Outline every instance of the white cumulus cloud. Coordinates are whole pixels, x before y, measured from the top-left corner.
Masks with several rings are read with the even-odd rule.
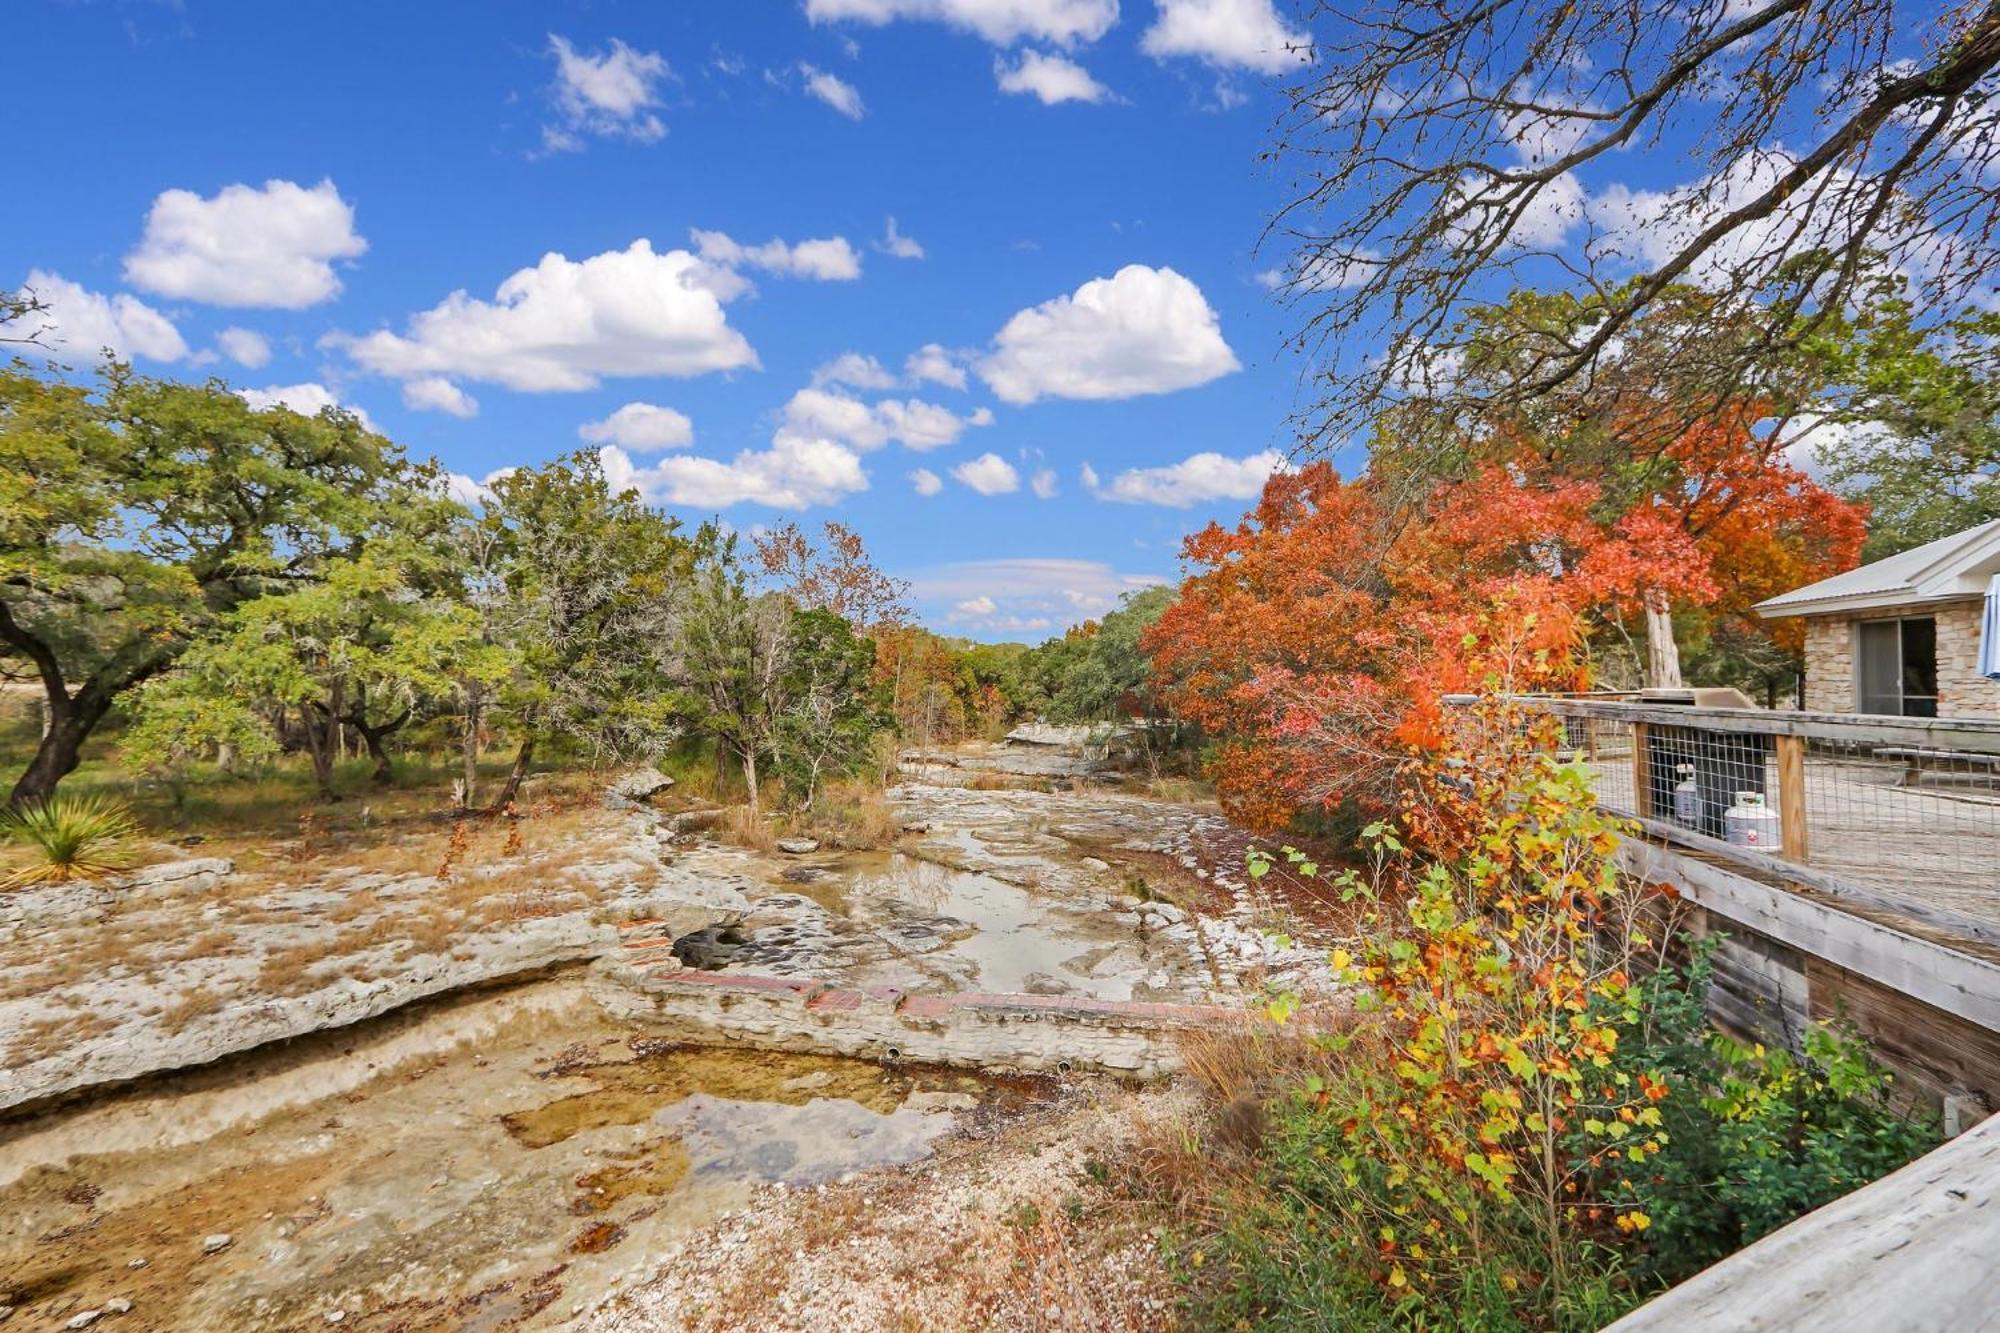
[[[843,384],[862,390],[883,390],[897,387],[898,378],[873,357],[853,352],[848,352],[816,368],[812,375],[813,385]]]
[[[1098,499],[1182,508],[1220,499],[1247,500],[1259,494],[1269,476],[1285,467],[1285,456],[1277,450],[1268,450],[1237,459],[1211,451],[1199,452],[1173,465],[1123,470],[1105,484],[1087,463],[1082,470],[1084,484]]]
[[[916,493],[920,496],[928,497],[937,495],[943,488],[943,481],[935,472],[924,468],[917,468],[907,475]]]
[[[899,19],[937,21],[975,34],[996,45],[1008,45],[1025,38],[1062,44],[1096,41],[1118,20],[1118,0],[806,0],[806,14],[812,22],[848,20],[878,25]]]
[[[478,405],[474,398],[449,380],[438,375],[409,381],[402,387],[403,404],[415,411],[437,411],[461,418],[470,418],[477,415]]]
[[[811,387],[798,391],[786,405],[783,415],[786,427],[799,432],[831,438],[864,450],[874,450],[894,441],[918,452],[955,443],[968,427],[990,425],[992,414],[979,412],[964,418],[941,406],[916,399],[884,399],[871,404],[827,388]]]
[[[23,331],[36,334],[41,348],[82,361],[94,361],[106,348],[119,358],[141,357],[162,362],[178,361],[188,355],[188,346],[171,319],[127,293],[105,295],[91,291],[52,272],[31,270],[21,285],[47,308],[21,321]]]
[[[835,75],[809,64],[801,64],[799,68],[804,78],[807,93],[849,119],[859,120],[867,113],[860,93],[854,86]]]
[[[692,444],[694,436],[692,420],[674,408],[642,402],[629,402],[602,420],[584,423],[578,427],[578,436],[586,441],[603,444],[615,444],[629,451],[641,452],[681,448]]]
[[[1141,49],[1156,58],[1191,57],[1219,67],[1233,67],[1274,74],[1298,67],[1303,53],[1289,48],[1303,47],[1308,41],[1306,34],[1288,27],[1279,17],[1271,0],[1157,0],[1158,12],[1155,22],[1142,36]]]
[[[240,389],[237,394],[256,411],[284,408],[304,416],[314,416],[329,408],[339,408],[354,415],[364,428],[374,432],[377,428],[365,411],[351,404],[342,402],[333,390],[318,382],[307,382],[291,385]]]
[[[272,354],[269,342],[263,335],[241,327],[228,327],[216,334],[216,344],[221,353],[240,366],[252,369],[261,367],[269,362]]]
[[[1019,488],[1019,477],[1015,468],[996,454],[988,452],[951,469],[951,475],[968,488],[982,495],[992,496],[1014,492]]]
[[[637,468],[623,449],[611,444],[599,449],[608,479],[616,486],[630,486],[655,503],[719,509],[747,502],[794,510],[830,503],[868,488],[868,478],[855,451],[835,441],[779,430],[769,449],[741,451],[730,461],[687,455],[671,455],[646,468]]]
[[[366,369],[401,379],[451,374],[529,392],[591,390],[606,376],[690,376],[757,365],[757,355],[740,333],[728,324],[721,298],[706,285],[707,265],[688,250],[657,252],[642,238],[621,251],[608,251],[577,262],[555,252],[504,280],[490,302],[457,290],[435,307],[411,317],[404,333],[382,330],[357,338],[336,334],[328,339]]]
[[[446,492],[449,497],[468,507],[476,508],[493,500],[493,485],[502,478],[516,471],[515,467],[509,466],[492,470],[481,479],[475,479],[465,474],[454,472],[446,474]]]
[[[577,50],[566,38],[550,34],[549,51],[557,66],[554,96],[561,123],[544,127],[544,147],[554,152],[581,149],[583,135],[626,138],[641,142],[655,142],[666,134],[666,127],[652,108],[659,105],[658,84],[672,74],[665,59],[657,53],[640,51],[615,38],[604,52],[593,54]]]
[[[1016,313],[996,335],[992,351],[977,364],[977,371],[999,397],[1010,403],[1028,403],[1045,396],[1084,399],[1117,399],[1194,387],[1239,369],[1238,361],[1221,334],[1216,314],[1196,284],[1172,269],[1134,264],[1080,286],[1076,292]]]
[[[1004,56],[996,56],[993,67],[1000,91],[1011,94],[1036,96],[1045,106],[1071,101],[1097,103],[1112,99],[1112,92],[1079,64],[1062,56],[1026,50],[1015,63],[1009,64]]]
[[[823,281],[847,281],[857,279],[861,274],[860,255],[844,237],[810,239],[791,244],[775,238],[762,244],[744,245],[721,231],[691,229],[690,237],[703,262],[732,276],[736,270],[747,266],[776,275]],[[726,284],[720,293],[726,300],[736,293]]]
[[[936,343],[929,343],[910,355],[905,362],[904,373],[913,382],[931,382],[962,391],[966,387],[967,377],[962,358]]]
[[[310,188],[275,178],[259,188],[234,183],[208,199],[184,188],[165,191],[152,204],[140,242],[123,263],[127,280],[156,294],[221,306],[301,309],[332,298],[342,289],[334,263],[356,258],[368,248],[354,228],[354,211],[328,179]]]
[[[916,260],[925,258],[925,248],[913,238],[900,232],[895,216],[888,216],[886,220],[884,237],[876,243],[876,249],[895,258]]]

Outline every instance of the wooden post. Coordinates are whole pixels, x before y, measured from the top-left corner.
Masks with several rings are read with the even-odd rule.
[[[1805,739],[1796,735],[1779,735],[1776,740],[1779,810],[1781,822],[1781,852],[1786,859],[1802,862],[1808,861],[1808,827],[1806,801]]]
[[[1641,819],[1653,817],[1648,734],[1647,723],[1635,721],[1631,725],[1634,792],[1633,813]]]

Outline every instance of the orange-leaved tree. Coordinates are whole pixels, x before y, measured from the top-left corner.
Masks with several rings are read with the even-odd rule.
[[[1213,524],[1188,539],[1184,554],[1195,570],[1144,642],[1169,708],[1219,740],[1215,772],[1221,797],[1232,813],[1262,828],[1280,827],[1301,809],[1334,807],[1351,798],[1382,806],[1397,768],[1438,741],[1439,701],[1449,693],[1480,690],[1486,682],[1480,647],[1500,629],[1508,640],[1513,686],[1524,689],[1571,688],[1580,680],[1572,649],[1582,627],[1579,611],[1584,589],[1571,573],[1602,535],[1588,517],[1598,492],[1587,484],[1533,485],[1498,467],[1433,493],[1419,513],[1399,519],[1368,476],[1345,481],[1326,463],[1271,477],[1256,507],[1232,530]]]

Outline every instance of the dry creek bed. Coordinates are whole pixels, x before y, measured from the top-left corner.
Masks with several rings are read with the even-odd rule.
[[[893,852],[768,857],[685,839],[645,809],[606,814],[607,840],[565,863],[560,910],[491,923],[425,954],[373,949],[365,982],[338,956],[315,964],[321,984],[284,996],[258,996],[255,944],[230,963],[188,958],[223,1000],[170,1031],[157,999],[185,981],[171,966],[0,999],[0,1040],[26,1006],[68,1005],[103,1018],[23,1066],[134,1078],[193,1063],[0,1124],[0,1303],[12,1328],[153,1328],[1006,1327],[1021,1307],[1018,1213],[1077,1206],[1088,1153],[1112,1150],[1132,1109],[1174,1095],[1088,1080],[1059,1083],[800,1055],[754,1055],[668,1046],[597,1009],[580,965],[608,948],[621,915],[667,916],[691,963],[839,982],[1073,993],[1112,998],[1216,998],[1315,970],[1321,953],[1276,945],[1257,927],[1265,908],[1239,870],[1244,837],[1217,814],[1100,790],[973,789],[954,766],[916,765],[891,795],[911,832]],[[1143,1233],[1106,1227],[1084,1266],[1112,1324],[1157,1327],[1171,1299]],[[292,888],[277,920],[246,919],[244,931],[276,930],[271,949],[314,925],[309,901],[343,893],[338,874]],[[13,946],[77,927],[17,912]],[[172,890],[134,904],[103,903],[100,930],[124,912],[170,913]],[[371,901],[394,912],[394,882],[370,884]],[[975,752],[972,771],[1004,769],[1005,753]]]

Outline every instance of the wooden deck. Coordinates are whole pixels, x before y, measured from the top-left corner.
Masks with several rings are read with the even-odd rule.
[[[2000,1253],[2000,1119],[1991,1119],[1902,1169],[1772,1233],[1608,1327],[1607,1333],[1679,1333],[1683,1330],[1867,1331],[1871,1333],[2000,1330],[2000,1289],[1995,1289],[1994,1260]]]

